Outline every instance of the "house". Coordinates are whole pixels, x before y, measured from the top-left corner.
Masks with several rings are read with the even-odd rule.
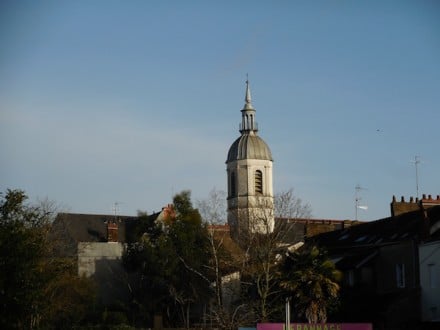
[[[337,230],[349,228],[350,227],[362,223],[361,221],[353,220],[318,219],[314,218],[289,218],[277,217],[275,220],[275,228],[284,231],[284,235],[280,235],[282,240],[280,243],[290,245],[305,241],[307,239],[320,234]]]
[[[78,275],[94,278],[97,284],[100,302],[107,306],[129,299],[129,280],[127,272],[123,269],[122,258],[126,244],[135,240],[139,217],[67,213],[59,213],[52,225],[52,236],[58,243],[57,255],[64,257],[72,258],[76,264]],[[174,214],[173,208],[169,205],[148,217],[154,221],[164,221]]]
[[[436,275],[440,261],[437,249],[440,235],[440,198],[425,197],[420,200],[411,199],[407,203],[403,198],[398,203],[394,196],[391,205],[391,217],[363,223],[347,228],[321,234],[308,239],[306,243],[317,244],[326,249],[339,270],[344,274],[342,289],[342,302],[340,318],[347,322],[360,322],[373,321],[378,328],[399,329],[409,325],[416,326],[422,321],[433,321],[438,318],[439,298]]]

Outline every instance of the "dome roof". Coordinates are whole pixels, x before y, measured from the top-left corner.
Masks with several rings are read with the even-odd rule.
[[[228,153],[227,162],[244,159],[248,159],[273,160],[271,152],[267,144],[258,136],[254,134],[242,134],[231,146]]]

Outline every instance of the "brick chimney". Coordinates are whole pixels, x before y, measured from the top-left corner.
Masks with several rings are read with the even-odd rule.
[[[118,242],[118,227],[117,223],[114,223],[109,221],[107,224],[107,241],[110,242]]]
[[[422,210],[427,211],[425,210],[433,206],[440,205],[440,195],[438,195],[434,198],[430,195],[423,194],[421,199],[410,197],[409,201],[405,201],[405,198],[402,196],[399,202],[394,195],[390,205],[391,207],[391,214],[393,217],[401,214],[417,210]]]

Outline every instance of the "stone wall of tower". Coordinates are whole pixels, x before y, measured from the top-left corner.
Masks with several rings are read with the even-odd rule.
[[[272,161],[267,160],[249,159],[237,160],[239,161],[232,162],[227,165],[228,181],[228,189],[230,185],[229,179],[231,171],[232,172],[236,173],[236,190],[238,196],[256,195],[254,180],[255,171],[260,170],[263,174],[263,196],[273,196],[273,178],[272,174],[273,168]],[[228,191],[228,196],[230,196],[232,192]]]
[[[268,160],[244,159],[229,163],[227,166],[228,177],[232,171],[236,173],[236,195],[228,197],[228,222],[231,228],[231,234],[237,242],[241,237],[254,233],[264,233],[273,231],[274,225],[273,194],[272,161]],[[260,170],[263,174],[263,194],[257,194],[255,190],[255,180],[254,176],[256,170]],[[228,178],[228,193],[231,194],[230,187],[230,183]]]

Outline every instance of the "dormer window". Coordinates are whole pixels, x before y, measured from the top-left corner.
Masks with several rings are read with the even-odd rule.
[[[260,170],[256,170],[255,173],[255,193],[258,194],[263,194],[263,176],[261,171]]]

